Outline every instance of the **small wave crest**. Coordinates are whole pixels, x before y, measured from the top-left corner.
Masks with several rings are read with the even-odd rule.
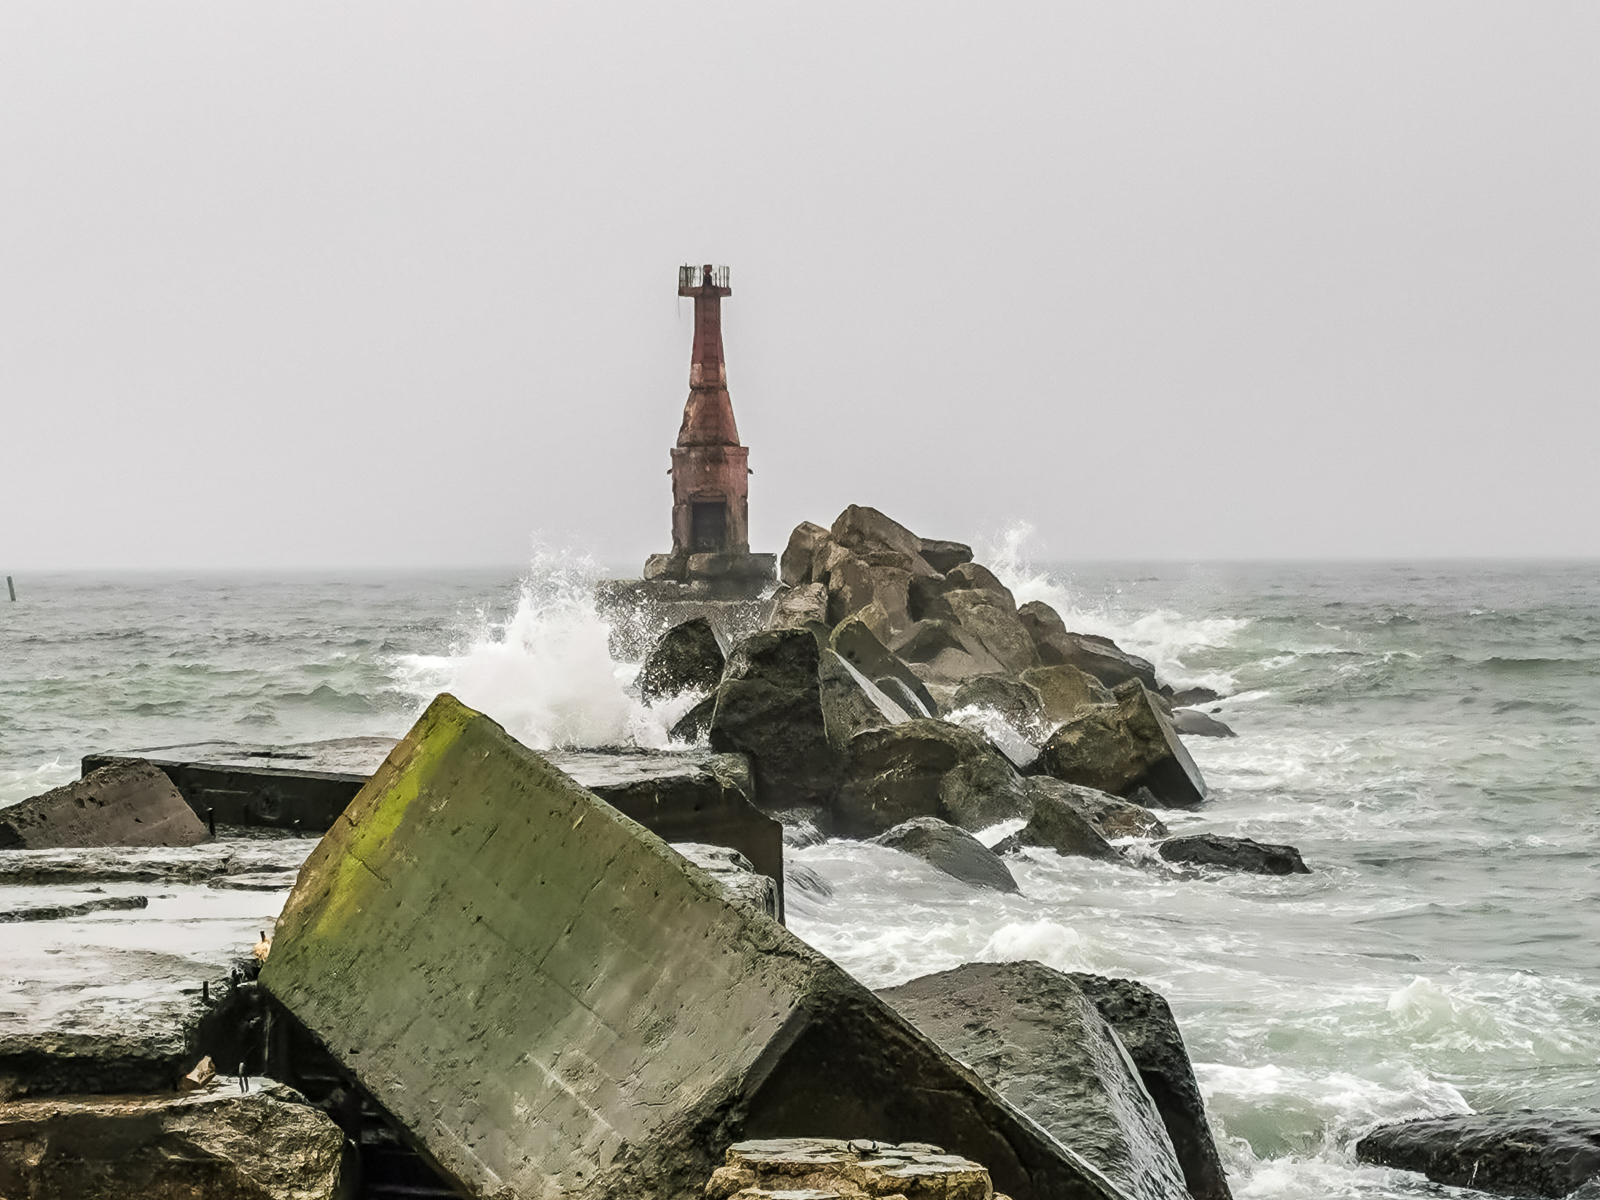
[[[985,548],[985,562],[1012,592],[1019,605],[1038,599],[1055,609],[1073,632],[1110,637],[1120,648],[1150,660],[1162,681],[1179,688],[1204,686],[1226,693],[1236,689],[1236,678],[1224,671],[1197,672],[1184,664],[1183,657],[1200,650],[1224,647],[1250,622],[1244,619],[1188,616],[1166,608],[1137,614],[1114,613],[1106,606],[1084,607],[1064,582],[1033,565],[1029,546],[1035,531],[1028,522],[1015,522]]]

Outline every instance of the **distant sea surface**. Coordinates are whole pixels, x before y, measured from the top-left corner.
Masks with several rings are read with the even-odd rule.
[[[914,861],[879,848],[835,841],[797,854],[835,886],[832,898],[790,892],[791,927],[873,987],[976,960],[1034,958],[1061,968],[1140,978],[1167,995],[1180,1018],[1239,1197],[1437,1196],[1418,1176],[1357,1166],[1349,1147],[1372,1124],[1424,1114],[1530,1105],[1600,1106],[1600,563],[1027,565],[1012,551],[998,567],[1020,599],[1049,599],[1079,631],[1108,634],[1179,686],[1204,683],[1228,695],[1210,708],[1240,736],[1187,741],[1213,790],[1202,813],[1163,813],[1176,833],[1210,830],[1299,846],[1311,876],[1184,878],[1159,869],[1064,860],[1041,851],[1015,863],[1022,896],[974,893]],[[627,692],[638,665],[611,661],[606,627],[586,600],[593,564],[544,557],[529,570],[336,576],[23,575],[14,605],[0,597],[0,806],[75,778],[83,753],[213,741],[274,745],[403,732],[437,690],[450,689],[532,745],[666,744],[666,730],[687,702],[651,710]]]

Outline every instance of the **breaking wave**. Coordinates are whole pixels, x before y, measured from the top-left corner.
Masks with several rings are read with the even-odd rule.
[[[566,551],[540,550],[518,587],[513,612],[499,620],[483,611],[446,654],[434,655],[400,656],[395,669],[403,684],[424,704],[442,690],[494,718],[519,740],[536,749],[615,746],[666,747],[670,741],[668,730],[700,697],[691,693],[654,706],[642,702],[633,687],[640,664],[614,662],[609,649],[611,626],[597,611],[593,591],[603,571],[591,557]]]
[[[1151,661],[1160,679],[1178,688],[1204,686],[1226,693],[1237,689],[1237,680],[1227,671],[1194,671],[1183,660],[1198,650],[1213,650],[1228,646],[1236,634],[1250,624],[1246,619],[1187,616],[1166,608],[1138,613],[1114,611],[1109,601],[1087,606],[1067,585],[1050,572],[1034,567],[1030,546],[1036,531],[1028,522],[1014,522],[977,556],[1013,593],[1018,604],[1043,600],[1059,613],[1071,631],[1111,638],[1120,648]]]

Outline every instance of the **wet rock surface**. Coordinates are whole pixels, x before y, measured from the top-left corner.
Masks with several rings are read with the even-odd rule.
[[[1157,844],[1157,853],[1166,861],[1177,864],[1215,868],[1267,875],[1309,874],[1310,870],[1305,864],[1298,850],[1291,845],[1258,843],[1251,839],[1212,834],[1199,834],[1167,839]]]
[[[1145,838],[1165,838],[1169,832],[1166,825],[1148,808],[1141,804],[1117,798],[1091,788],[1068,784],[1048,776],[1033,776],[1026,781],[1030,790],[1042,788],[1060,797],[1079,811],[1103,837],[1109,840],[1128,837]]]
[[[971,964],[879,992],[882,997],[1065,1145],[1085,1157],[1132,1200],[1188,1200],[1182,1173],[1162,1118],[1113,1030],[1071,977],[1034,962]]]
[[[0,1195],[37,1200],[193,1200],[334,1200],[346,1195],[344,1135],[328,1117],[284,1085],[262,1081],[247,1095],[219,1084],[191,1094],[62,1097],[0,1103]]]
[[[704,617],[697,617],[670,628],[652,649],[642,666],[637,680],[640,696],[652,702],[677,696],[686,691],[710,692],[720,681],[726,660],[710,621]]]
[[[1027,781],[1027,791],[1033,806],[1027,825],[995,847],[997,853],[1009,853],[1026,846],[1043,847],[1069,857],[1085,857],[1105,861],[1124,861],[1120,852],[1112,846],[1079,805],[1073,787],[1052,779],[1032,778]]]
[[[1226,724],[1207,714],[1191,708],[1174,708],[1171,715],[1172,726],[1178,733],[1193,736],[1222,737],[1226,738],[1237,737],[1236,733]]]
[[[919,817],[903,823],[871,840],[877,844],[920,858],[962,882],[1003,892],[1019,891],[1015,878],[999,857],[970,834],[937,818]]]
[[[104,767],[75,782],[0,810],[0,850],[117,846],[192,846],[207,839],[208,830],[164,772],[145,761],[127,761]]]
[[[762,806],[769,810],[809,804],[826,806],[831,799],[842,766],[841,757],[829,741],[822,705],[819,677],[820,649],[811,633],[804,630],[776,630],[757,633],[735,647],[726,667],[708,734],[713,750],[743,753],[749,756]]]
[[[672,843],[672,848],[696,866],[708,873],[731,901],[749,905],[755,910],[773,919],[780,918],[777,881],[758,873],[752,862],[742,854],[728,847],[696,843]]]
[[[1459,1115],[1419,1120],[1380,1128],[1362,1138],[1354,1148],[1359,1161],[1420,1172],[1436,1183],[1515,1196],[1565,1197],[1600,1179],[1600,1111],[1550,1109]]]
[[[185,848],[18,851],[0,854],[0,909],[19,910],[96,908],[51,919],[5,924],[0,955],[0,1097],[168,1089],[192,1063],[183,1060],[205,1010],[201,985],[209,985],[213,999],[263,930],[269,931],[313,842],[298,838],[229,838]]]
[[[935,816],[969,830],[977,830],[1026,811],[1021,777],[984,738],[970,730],[938,720],[916,719],[882,730],[865,732],[851,741],[849,762],[834,805],[835,831],[843,836],[873,837],[913,817]]]
[[[742,1142],[728,1148],[725,1163],[714,1172],[704,1191],[708,1200],[855,1200],[875,1197],[926,1200],[992,1200],[995,1196],[989,1174],[981,1165],[927,1143],[894,1143],[826,1138],[793,1138]]]
[[[1135,679],[1114,689],[1115,704],[1093,706],[1057,729],[1042,749],[1032,771],[1124,798],[1143,788],[1161,805],[1182,808],[1198,807],[1206,797],[1205,783],[1196,764],[1145,685]]]
[[[1205,1111],[1204,1104],[1179,1027],[1165,998],[1139,981],[1074,972],[1068,976],[1118,1034],[1162,1118],[1193,1200],[1231,1200],[1231,1193]]]

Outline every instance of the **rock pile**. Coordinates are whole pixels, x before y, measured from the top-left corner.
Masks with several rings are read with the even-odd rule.
[[[704,620],[676,627],[653,649],[640,678],[645,698],[692,685],[711,692],[673,731],[688,740],[706,735],[713,749],[749,757],[758,805],[790,824],[803,821],[825,835],[874,839],[910,821],[929,818],[972,833],[1008,819],[1034,819],[1040,794],[1047,807],[1010,846],[1039,845],[1093,857],[1117,857],[1105,837],[1157,836],[1165,829],[1146,806],[1194,807],[1205,801],[1205,781],[1172,725],[1171,695],[1150,664],[1103,638],[1071,632],[1056,611],[1036,600],[1019,606],[1010,590],[960,543],[923,538],[875,509],[852,505],[828,528],[807,522],[795,529],[780,562],[781,585],[770,606],[767,627],[733,643],[717,676],[718,645]],[[1070,788],[1067,803],[1052,787]]]

